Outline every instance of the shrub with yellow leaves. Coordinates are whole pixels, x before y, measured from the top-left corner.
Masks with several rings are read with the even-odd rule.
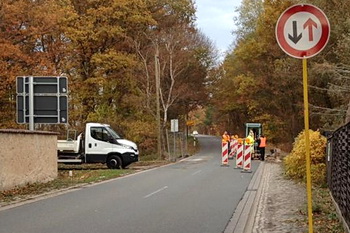
[[[319,131],[309,130],[310,145],[311,169],[311,175],[312,183],[316,185],[324,185],[326,180],[326,171],[325,150],[327,141],[325,137],[321,135]],[[286,175],[291,178],[301,181],[306,181],[306,160],[305,133],[305,129],[297,136],[293,145],[292,151],[289,155],[285,157],[284,162]]]

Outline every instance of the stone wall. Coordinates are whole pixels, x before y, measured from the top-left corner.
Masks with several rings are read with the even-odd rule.
[[[27,184],[39,182],[47,182],[57,178],[57,134],[52,132],[19,130],[8,130],[4,129],[0,131],[0,191],[12,189],[17,186],[23,186]]]

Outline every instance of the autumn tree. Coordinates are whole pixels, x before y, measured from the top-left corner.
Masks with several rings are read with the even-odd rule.
[[[69,77],[69,127],[81,130],[87,121],[100,121],[110,124],[127,137],[139,143],[141,148],[151,154],[154,147],[155,130],[155,92],[160,94],[163,129],[167,129],[169,116],[185,121],[188,113],[207,100],[208,71],[214,67],[215,50],[208,38],[195,27],[195,3],[190,0],[152,0],[148,1],[138,0],[93,0],[89,1],[67,0],[47,0],[37,1],[23,0],[15,1],[5,0],[0,2],[0,73],[1,77],[0,90],[1,127],[23,127],[15,124],[15,76],[50,76],[57,75]],[[156,64],[159,64],[160,89],[155,90],[154,79]]]
[[[213,48],[206,37],[197,30],[194,25],[194,16],[195,10],[192,1],[183,0],[181,1],[152,1],[149,7],[157,24],[136,36],[134,42],[136,50],[142,65],[144,77],[139,80],[140,85],[143,96],[143,105],[152,116],[156,117],[156,94],[158,91],[161,104],[163,135],[168,126],[169,114],[174,118],[179,118],[179,116],[186,116],[188,112],[206,99],[205,88],[205,82],[206,74],[214,59]],[[160,86],[157,91],[155,82],[158,74],[160,81]],[[163,142],[163,147],[165,151],[165,145]]]
[[[300,112],[300,92],[297,91],[298,86],[300,87],[294,67],[294,63],[290,64],[290,60],[284,55],[275,42],[274,27],[280,14],[290,3],[290,1],[277,2],[273,1],[247,1],[242,1],[242,5],[239,11],[240,15],[237,33],[238,39],[232,52],[226,57],[223,68],[226,72],[220,81],[218,91],[220,92],[216,94],[217,100],[221,105],[221,116],[228,115],[228,123],[234,122],[234,126],[230,125],[231,129],[243,133],[243,124],[249,122],[259,122],[264,124],[264,132],[269,136],[270,141],[293,140],[293,134],[299,132]]]
[[[349,121],[350,103],[350,85],[349,81],[350,75],[349,50],[350,52],[349,29],[349,22],[348,20],[350,7],[343,1],[330,1],[317,0],[309,2],[315,4],[323,10],[328,17],[331,27],[331,34],[328,44],[322,52],[312,59],[310,73],[311,77],[310,81],[311,111],[310,116],[313,121],[318,123],[317,127],[326,130],[333,130],[338,127]]]
[[[283,53],[276,42],[274,33],[277,20],[280,14],[290,6],[300,1],[256,1],[244,0],[238,10],[239,16],[236,20],[238,28],[235,32],[237,39],[232,50],[226,57],[222,68],[224,70],[215,82],[213,103],[218,110],[216,119],[235,131],[243,128],[244,122],[255,121],[263,123],[264,131],[272,142],[281,143],[291,143],[293,139],[303,128],[302,75],[301,61],[290,57]],[[348,42],[349,26],[345,19],[349,16],[349,7],[343,1],[335,1],[311,0],[307,2],[317,6],[323,10],[329,18],[332,30],[329,42],[323,52],[308,60],[309,78],[310,127],[314,129],[332,130],[347,121],[345,115],[349,108],[349,60],[348,51],[350,46]]]
[[[148,26],[151,19],[143,1],[107,1],[97,0],[88,2],[72,1],[72,11],[66,18],[64,23],[66,37],[70,40],[68,61],[65,67],[65,71],[71,79],[71,89],[72,97],[71,105],[72,111],[72,125],[78,125],[87,121],[107,121],[119,128],[123,123],[123,119],[133,112],[135,108],[130,104],[138,102],[131,97],[136,94],[135,81],[133,75],[133,70],[136,66],[135,57],[131,50],[131,45],[129,42],[130,35],[135,30],[140,30],[144,27]]]
[[[5,0],[0,2],[0,76],[1,80],[0,85],[0,117],[1,119],[0,126],[5,127],[19,127],[15,122],[15,80],[16,76],[41,75],[58,75],[60,71],[60,63],[63,58],[64,42],[59,26],[59,20],[63,17],[66,9],[64,4],[62,5],[60,1],[49,0],[45,1],[31,1],[25,0],[13,1]]]

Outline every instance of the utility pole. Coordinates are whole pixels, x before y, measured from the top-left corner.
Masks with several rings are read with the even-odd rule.
[[[186,110],[185,119],[185,155],[189,154],[188,153],[188,146],[187,142],[188,134],[188,127],[187,123],[188,119],[188,114]]]
[[[155,67],[156,95],[156,111],[157,131],[157,150],[158,158],[161,159],[161,129],[160,110],[160,72],[159,55],[159,51],[158,44],[156,45],[155,58]]]

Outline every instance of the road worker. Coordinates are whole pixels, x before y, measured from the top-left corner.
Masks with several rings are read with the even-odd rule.
[[[254,136],[253,132],[250,132],[248,136],[246,138],[246,144],[253,145],[254,143]]]
[[[246,140],[246,145],[251,145],[251,153],[253,156],[254,152],[254,145],[253,147],[254,143],[254,134],[252,130],[251,130],[248,136],[247,135],[245,142]]]
[[[263,161],[265,160],[265,153],[266,141],[266,137],[263,135],[261,135],[259,139],[260,139],[259,147],[260,153],[260,160]]]
[[[222,136],[222,142],[228,142],[229,144],[230,140],[230,136],[226,130]]]

